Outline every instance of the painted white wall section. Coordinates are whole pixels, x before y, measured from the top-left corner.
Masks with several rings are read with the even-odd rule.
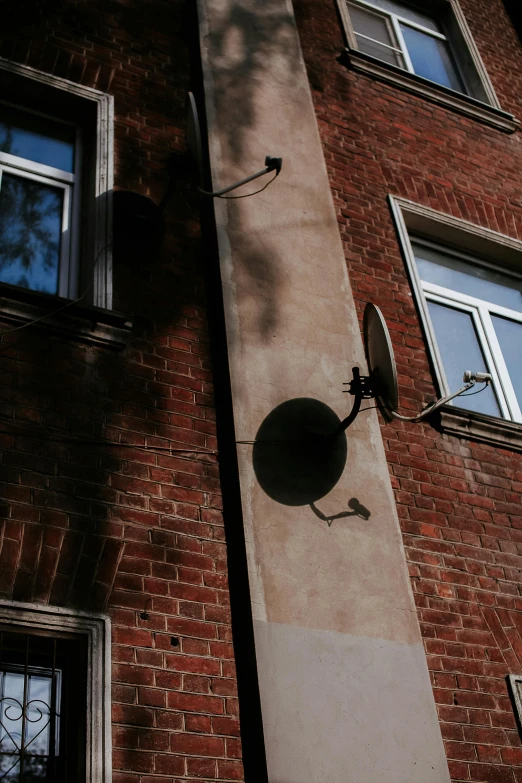
[[[449,779],[426,663],[407,575],[399,527],[377,418],[374,411],[361,414],[348,432],[348,460],[340,481],[317,505],[326,517],[345,511],[354,497],[372,513],[368,520],[353,516],[335,519],[330,526],[307,505],[291,506],[276,502],[262,490],[253,468],[252,446],[237,445],[268,766],[271,783],[407,783],[447,783]],[[275,0],[198,0],[213,189],[221,188],[262,168],[265,154],[284,157],[282,175],[264,192],[251,198],[215,203],[236,433],[238,440],[253,440],[265,417],[286,400],[307,397],[323,402],[344,418],[352,403],[341,391],[355,364],[366,370],[357,316],[350,289],[312,101],[290,1]]]

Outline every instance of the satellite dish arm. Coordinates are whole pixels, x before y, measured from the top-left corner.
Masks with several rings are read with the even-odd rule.
[[[265,159],[265,168],[262,170],[232,185],[218,191],[210,192],[198,187],[198,191],[202,194],[211,197],[220,197],[272,171],[276,172],[276,178],[279,174],[282,167],[282,158],[273,157],[268,155]]]
[[[448,402],[474,387],[477,382],[481,382],[489,384],[493,377],[488,373],[474,373],[470,371],[465,371],[463,379],[465,385],[457,391],[438,400],[430,404],[418,415],[411,417],[404,416],[393,410],[388,410],[391,416],[402,421],[418,422],[424,419]]]
[[[363,399],[368,399],[373,397],[373,393],[371,387],[371,378],[360,375],[360,371],[358,367],[352,368],[353,378],[349,385],[349,393],[355,398],[351,412],[338,426],[333,435],[336,436],[348,429],[358,415]]]

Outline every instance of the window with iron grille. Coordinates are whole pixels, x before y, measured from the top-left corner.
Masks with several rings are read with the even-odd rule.
[[[41,781],[56,783],[85,780],[86,700],[86,643],[82,637],[45,636],[40,634],[17,632],[0,628],[0,781],[7,783],[34,783]]]

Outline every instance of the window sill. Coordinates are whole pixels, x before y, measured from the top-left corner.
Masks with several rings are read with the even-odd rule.
[[[464,95],[399,68],[383,62],[356,50],[347,48],[338,60],[351,69],[389,83],[411,93],[419,95],[431,101],[471,118],[505,132],[512,133],[516,131],[520,125],[519,121],[512,115],[469,96]]]
[[[452,406],[446,406],[440,410],[440,427],[443,432],[467,437],[472,439],[517,451],[522,451],[522,425],[517,423],[459,409]]]
[[[132,320],[127,315],[91,306],[72,304],[66,307],[67,300],[46,294],[21,289],[2,284],[0,284],[0,322],[8,324],[7,328],[1,327],[0,333],[35,322],[34,326],[68,338],[91,344],[118,349],[124,348],[132,327]]]

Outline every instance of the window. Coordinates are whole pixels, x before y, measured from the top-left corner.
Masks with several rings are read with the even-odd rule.
[[[112,274],[111,241],[113,157],[112,143],[113,100],[110,95],[0,59],[0,282],[28,290],[73,299],[82,297],[82,304],[92,304],[105,309],[112,308]]]
[[[459,92],[467,93],[468,90],[456,63],[447,37],[444,33],[440,22],[430,15],[393,0],[372,0],[368,2],[347,2],[358,49],[367,54]]]
[[[507,675],[508,692],[511,700],[519,733],[522,738],[522,675]]]
[[[0,780],[12,783],[22,783],[28,780],[61,783],[85,776],[86,659],[85,640],[81,638],[34,635],[30,633],[14,633],[0,629]]]
[[[108,783],[112,778],[110,744],[110,653],[109,622],[106,618],[86,612],[77,613],[67,610],[13,602],[0,603],[0,781],[7,783],[21,783],[43,781],[57,783]]]
[[[79,227],[74,219],[78,211],[74,206],[80,195],[79,172],[80,159],[79,130],[75,125],[63,123],[42,115],[28,112],[0,103],[0,282],[70,298],[78,297],[78,283],[76,262]]]
[[[456,392],[462,385],[462,375],[467,370],[492,374],[492,384],[482,390],[477,386],[472,393],[458,397],[441,410],[441,422],[444,429],[491,442],[522,446],[522,366],[519,359],[522,354],[522,242],[499,233],[401,198],[388,196],[389,203],[426,338],[428,351],[436,377],[437,391],[441,396]]]
[[[452,402],[457,407],[522,423],[522,298],[522,276],[495,268],[483,260],[445,249],[424,240],[412,238],[411,244],[438,351],[439,369],[449,394],[462,387],[462,377],[464,370],[487,372],[493,375],[493,383],[480,393],[460,397]]]
[[[457,0],[433,0],[429,3],[411,0],[337,0],[340,15],[348,46],[344,60],[350,68],[418,95],[506,132],[514,133],[519,124],[514,116],[502,110],[464,16]]]

